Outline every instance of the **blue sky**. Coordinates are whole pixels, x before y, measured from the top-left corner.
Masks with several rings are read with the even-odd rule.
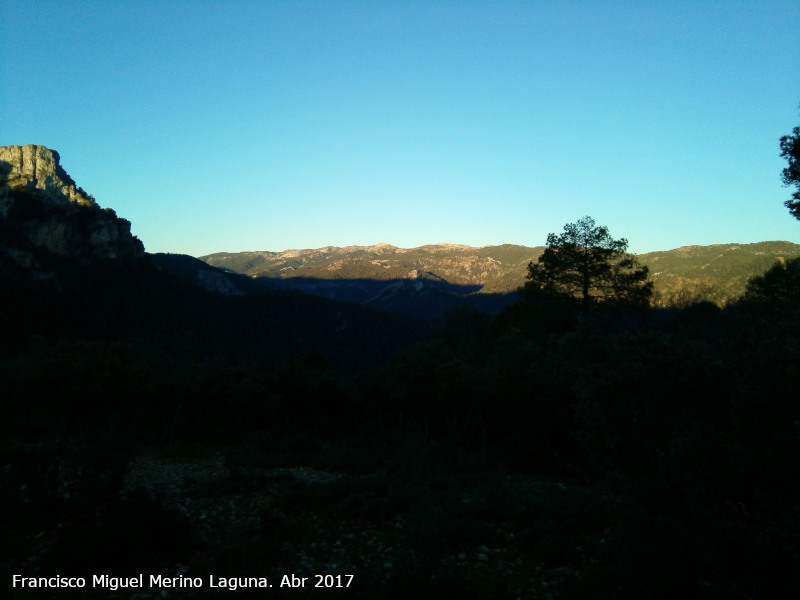
[[[0,7],[0,96],[4,117],[0,125],[0,145],[39,143],[58,150],[65,168],[81,187],[128,220],[148,251],[201,255],[222,251],[269,250],[388,243],[406,248],[433,243],[544,245],[547,235],[588,214],[639,253],[696,244],[789,240],[800,244],[800,225],[783,205],[791,191],[781,186],[778,140],[800,122],[800,4],[797,0],[617,2],[381,1],[35,1],[5,0]]]

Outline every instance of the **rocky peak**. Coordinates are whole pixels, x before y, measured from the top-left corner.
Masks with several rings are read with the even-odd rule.
[[[94,199],[82,190],[61,166],[59,153],[40,145],[0,147],[0,189],[6,188],[6,193],[2,196],[9,197],[7,190],[24,191],[32,191],[37,190],[47,196],[53,201],[59,203],[71,202],[91,206],[96,206]],[[0,209],[5,213],[8,208],[7,201]]]
[[[42,261],[53,255],[78,259],[84,263],[99,259],[130,261],[143,257],[144,251],[142,243],[130,233],[130,222],[117,217],[113,210],[100,208],[94,199],[75,183],[60,164],[60,157],[57,152],[40,145],[0,147],[0,229],[3,233],[0,254],[25,269],[42,270]]]

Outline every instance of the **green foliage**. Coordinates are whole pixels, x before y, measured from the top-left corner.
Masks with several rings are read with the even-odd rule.
[[[744,302],[789,302],[796,303],[800,302],[800,258],[796,258],[786,261],[780,261],[765,273],[750,280],[743,298]]]
[[[792,195],[792,199],[786,201],[786,205],[790,212],[795,218],[800,219],[800,126],[793,129],[792,135],[784,136],[780,139],[781,157],[787,160],[788,165],[782,172],[782,181],[785,186],[793,186],[797,188]]]
[[[639,266],[635,257],[627,253],[627,240],[623,238],[616,240],[611,237],[607,227],[597,226],[591,217],[586,216],[573,223],[565,225],[563,235],[548,234],[547,247],[536,263],[529,263],[526,287],[527,292],[533,291],[580,302],[584,308],[600,303],[632,305],[647,305],[654,285],[647,281],[648,268]]]
[[[763,273],[778,261],[786,260],[800,255],[800,246],[787,242],[762,242],[751,244],[731,244],[704,246],[689,246],[665,252],[656,252],[639,255],[639,261],[649,267],[654,286],[653,305],[665,308],[684,307],[696,302],[709,301],[721,307],[740,298],[749,280]]]

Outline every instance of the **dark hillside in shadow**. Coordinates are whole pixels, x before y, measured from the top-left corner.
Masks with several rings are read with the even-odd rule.
[[[165,269],[187,283],[227,296],[238,296],[276,290],[288,290],[414,318],[429,320],[443,318],[451,309],[471,307],[491,315],[496,314],[516,301],[516,294],[491,294],[481,293],[482,287],[478,285],[453,285],[432,274],[425,274],[415,279],[324,279],[309,277],[278,278],[246,276],[213,267],[198,259],[184,255],[156,254],[153,258]]]
[[[401,279],[395,280],[339,279],[333,280],[296,277],[287,279],[274,279],[260,278],[255,280],[269,289],[290,289],[313,295],[375,308],[388,312],[423,319],[438,319],[444,317],[448,311],[461,307],[472,307],[488,314],[496,314],[515,301],[515,294],[480,294],[481,285],[456,285],[433,279]]]
[[[95,339],[113,341],[132,337],[159,340],[165,345],[178,340],[200,356],[229,356],[272,363],[308,354],[320,354],[341,368],[352,370],[362,369],[365,361],[377,364],[410,343],[427,336],[428,326],[397,316],[287,290],[271,290],[253,285],[251,294],[224,296],[183,283],[145,259],[139,266],[127,268],[111,263],[100,263],[89,267],[69,266],[60,289],[54,289],[45,282],[17,282],[4,293],[2,319],[7,341],[15,346],[22,340],[39,336],[50,339],[66,338]]]

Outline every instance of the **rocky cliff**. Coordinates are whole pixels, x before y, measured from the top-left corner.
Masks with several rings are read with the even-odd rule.
[[[0,230],[2,237],[0,252],[5,262],[29,269],[42,269],[42,261],[54,256],[75,259],[84,264],[100,259],[128,262],[144,257],[144,248],[141,242],[131,234],[129,222],[116,216],[113,210],[100,208],[94,199],[76,184],[61,165],[59,153],[39,145],[0,147]]]
[[[59,154],[43,146],[34,145],[14,146],[0,147],[0,181],[7,190],[18,190],[37,191],[48,197],[51,201],[61,204],[72,202],[87,206],[96,206],[96,202],[81,189],[76,187],[75,183],[61,166]],[[9,193],[0,196],[4,201],[0,206],[0,213],[7,216]]]

